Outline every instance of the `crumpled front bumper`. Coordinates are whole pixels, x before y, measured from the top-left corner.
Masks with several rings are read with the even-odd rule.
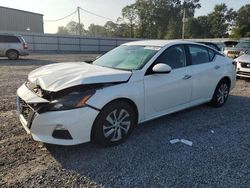
[[[86,106],[86,107],[69,110],[61,111],[53,111],[42,113],[38,113],[32,109],[31,104],[44,103],[48,100],[39,97],[31,91],[24,85],[22,85],[17,92],[18,97],[17,98],[18,115],[21,122],[27,133],[31,134],[34,140],[39,141],[46,143],[61,145],[73,145],[82,143],[89,142],[91,138],[91,131],[93,123],[99,112],[99,111],[90,107]],[[57,131],[61,131],[64,130],[70,134],[70,138],[60,138],[54,136],[57,134],[53,134]]]

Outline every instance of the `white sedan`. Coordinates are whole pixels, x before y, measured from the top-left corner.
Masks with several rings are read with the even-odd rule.
[[[43,66],[31,72],[28,76],[28,80],[17,91],[19,118],[26,131],[32,135],[33,139],[47,143],[62,145],[73,145],[91,141],[106,146],[119,144],[129,136],[137,124],[168,114],[208,102],[216,107],[222,106],[227,100],[230,90],[234,87],[236,78],[235,65],[231,60],[208,46],[191,42],[179,41],[152,40],[127,43],[116,48],[102,56],[91,64],[83,63],[60,63]]]

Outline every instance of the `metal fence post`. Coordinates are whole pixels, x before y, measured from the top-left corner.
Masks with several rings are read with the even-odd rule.
[[[35,37],[33,33],[32,35],[32,39],[33,49],[34,53],[36,51],[35,44]]]
[[[100,55],[101,53],[101,45],[100,38],[97,38],[98,42],[98,51]]]
[[[59,38],[58,34],[56,38],[57,40],[57,53],[60,53],[60,46],[59,42]]]

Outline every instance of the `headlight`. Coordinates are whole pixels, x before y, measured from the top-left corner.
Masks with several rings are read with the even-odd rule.
[[[68,94],[67,95],[52,101],[44,106],[39,110],[39,112],[52,111],[66,110],[83,107],[85,106],[87,101],[95,92],[96,91],[93,90],[89,91],[84,91],[86,92],[78,91],[74,91]]]

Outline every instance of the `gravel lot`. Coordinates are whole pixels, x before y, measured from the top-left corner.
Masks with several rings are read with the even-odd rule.
[[[20,124],[16,114],[16,90],[26,79],[29,72],[41,65],[61,61],[78,61],[94,59],[95,55],[62,55],[30,56],[18,61],[10,61],[0,58],[0,162],[0,187],[129,187],[250,187],[250,80],[238,80],[237,84],[225,106],[217,109],[204,105],[163,117],[143,124],[137,127],[132,135],[124,144],[110,148],[103,148],[90,143],[68,147],[48,145],[33,141]],[[173,145],[168,142],[175,138],[182,138],[194,142],[192,147],[179,143]]]

